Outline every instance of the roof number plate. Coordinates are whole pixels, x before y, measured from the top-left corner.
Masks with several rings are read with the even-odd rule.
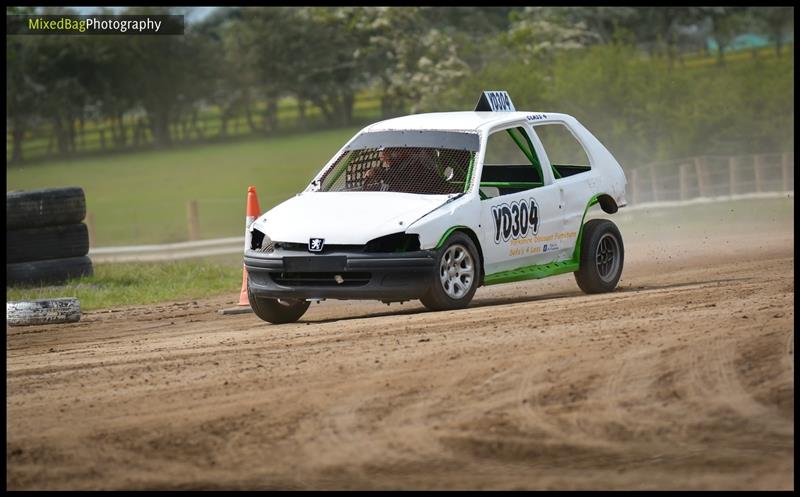
[[[484,91],[481,96],[474,111],[510,112],[515,112],[515,109],[510,97],[506,91]]]

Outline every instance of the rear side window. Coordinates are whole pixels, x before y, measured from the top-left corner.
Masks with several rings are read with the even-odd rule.
[[[534,131],[541,141],[553,168],[553,172],[556,179],[589,171],[591,166],[588,156],[583,146],[566,126],[560,123],[534,125]]]

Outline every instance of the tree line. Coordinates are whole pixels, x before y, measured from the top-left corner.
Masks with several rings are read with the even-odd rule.
[[[714,55],[717,67],[731,78],[717,84],[729,84],[741,75],[725,68],[725,48],[738,33],[757,32],[770,38],[777,56],[785,60],[786,35],[793,27],[793,7],[236,7],[219,8],[199,22],[188,23],[183,36],[56,36],[24,35],[7,37],[7,116],[12,162],[24,161],[23,142],[33,129],[48,128],[60,157],[76,153],[78,138],[86,127],[103,125],[109,132],[107,147],[123,149],[140,144],[146,131],[157,148],[173,145],[176,126],[194,128],[203,109],[217,109],[220,122],[218,139],[229,134],[229,123],[244,116],[252,133],[270,133],[279,129],[278,101],[291,96],[297,103],[300,123],[306,121],[309,108],[315,109],[329,126],[351,125],[356,96],[366,88],[379,95],[381,115],[463,108],[477,98],[476,90],[513,88],[512,97],[540,109],[543,104],[564,105],[578,116],[588,107],[594,116],[611,110],[632,129],[651,126],[647,133],[663,132],[628,101],[596,76],[611,64],[629,78],[641,78],[635,85],[646,98],[680,98],[679,92],[647,93],[647,85],[664,85],[655,79],[662,75],[672,76],[687,53],[708,50],[706,39],[712,37],[720,48]],[[181,14],[181,8],[129,8],[120,13],[98,8],[95,14]],[[63,8],[8,8],[7,14],[76,14]],[[650,103],[651,115],[668,116],[674,112],[659,101]],[[690,78],[682,79],[689,94],[699,85]],[[604,87],[580,87],[588,79]],[[657,148],[671,146],[663,141],[646,145]],[[630,91],[621,83],[617,91]]]

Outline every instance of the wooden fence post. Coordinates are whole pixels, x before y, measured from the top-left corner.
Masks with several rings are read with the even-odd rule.
[[[650,171],[651,186],[652,196],[652,201],[658,201],[658,193],[656,177],[655,168],[654,166],[651,166]]]
[[[783,191],[788,192],[789,190],[789,174],[790,162],[788,153],[782,153],[782,161],[781,165],[782,171],[782,177]]]
[[[763,191],[763,170],[762,172],[763,164],[763,157],[760,155],[754,155],[754,169],[755,177],[756,191],[759,193]]]
[[[634,169],[632,172],[631,185],[632,204],[637,204],[639,200],[638,181],[638,169]]]
[[[89,247],[92,248],[96,246],[94,214],[90,211],[87,211],[86,214],[85,223],[87,227],[89,242]]]
[[[679,170],[680,194],[680,199],[684,200],[688,199],[688,172],[689,164],[681,164]]]
[[[737,157],[730,156],[728,160],[729,178],[729,192],[731,196],[734,196],[737,192],[738,179],[737,178],[737,165],[738,161]]]
[[[190,200],[187,205],[188,230],[189,234],[189,240],[199,240],[199,232],[198,209],[196,200]]]
[[[708,186],[705,174],[706,170],[706,166],[704,158],[700,157],[695,157],[694,160],[697,177],[699,192],[701,197],[708,197],[709,195]]]

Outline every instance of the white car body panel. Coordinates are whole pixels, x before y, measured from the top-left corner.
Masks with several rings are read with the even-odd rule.
[[[253,227],[267,234],[272,240],[284,242],[307,243],[310,238],[323,238],[326,244],[341,244],[345,245],[364,244],[374,238],[388,234],[406,231],[409,225],[449,200],[449,195],[419,195],[389,192],[305,192],[280,204],[260,217],[253,223]]]
[[[607,149],[572,116],[556,113],[512,112],[446,112],[405,116],[379,122],[364,128],[337,152],[302,193],[278,205],[258,218],[249,228],[263,231],[272,241],[307,243],[310,238],[324,238],[326,244],[363,244],[380,236],[400,232],[419,235],[421,249],[435,249],[446,233],[454,227],[465,227],[476,234],[483,253],[485,275],[530,266],[572,259],[584,214],[592,197],[599,194],[609,195],[619,208],[626,205],[625,192],[626,180],[622,168]],[[458,195],[426,195],[385,192],[319,192],[319,180],[350,142],[362,133],[392,130],[428,130],[476,132],[480,135],[480,149],[477,154],[469,191]],[[487,140],[492,131],[519,126],[526,130],[541,162],[544,186],[484,200],[480,200],[479,187]],[[535,132],[537,125],[562,122],[584,147],[591,164],[590,171],[558,179],[554,178],[546,152]],[[496,236],[496,219],[492,209],[532,199],[538,207],[538,229],[507,240]]]
[[[479,220],[479,204],[476,203],[471,195],[464,195],[437,209],[410,226],[406,232],[410,234],[419,234],[421,249],[434,249],[448,229],[457,226],[464,226],[476,233],[480,233]]]

